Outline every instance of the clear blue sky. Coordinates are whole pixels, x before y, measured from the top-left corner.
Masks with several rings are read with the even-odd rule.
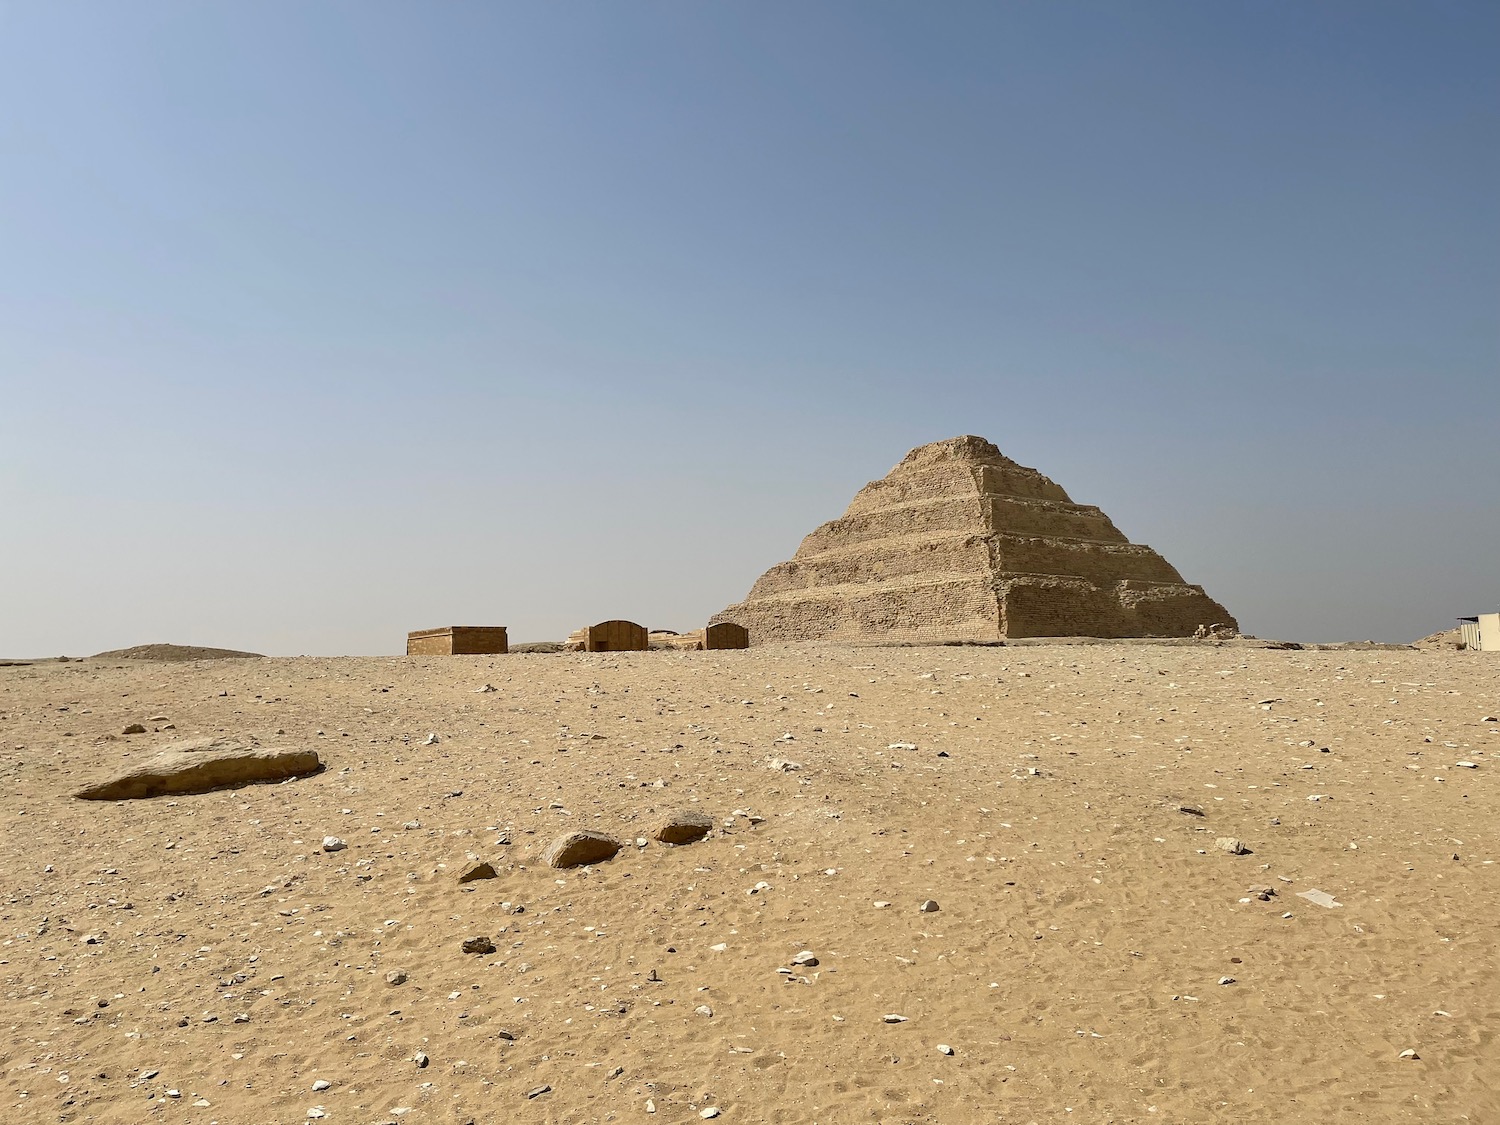
[[[399,652],[407,629],[459,622],[509,624],[513,640],[552,638],[604,616],[685,630],[701,624],[917,443],[976,432],[1108,513],[1131,539],[1152,545],[1264,637],[1407,640],[1500,604],[1500,7],[1493,3],[909,2],[228,3],[0,1],[0,655],[79,654],[151,640],[324,654]]]

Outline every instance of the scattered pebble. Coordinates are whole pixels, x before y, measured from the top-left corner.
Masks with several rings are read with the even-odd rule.
[[[940,908],[938,903],[935,900],[929,899],[921,903],[918,909],[920,912],[927,913],[937,912]]]
[[[1215,842],[1215,847],[1224,852],[1235,855],[1249,854],[1250,850],[1240,839],[1233,837],[1220,837]]]
[[[496,953],[496,946],[488,936],[475,936],[463,941],[461,948],[464,953],[486,955]]]
[[[419,1052],[413,1056],[413,1061],[419,1069],[424,1069],[428,1067],[430,1062],[429,1055]]]
[[[938,1044],[936,1050],[940,1053],[947,1056],[953,1056],[955,1053],[953,1048],[946,1044]]]
[[[344,849],[348,846],[345,841],[336,836],[326,836],[322,842],[322,849],[326,852],[336,852]]]

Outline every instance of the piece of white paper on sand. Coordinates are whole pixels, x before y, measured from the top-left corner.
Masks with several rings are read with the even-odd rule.
[[[1307,891],[1297,892],[1297,896],[1316,904],[1328,908],[1340,907],[1344,905],[1335,900],[1332,895],[1317,889],[1312,889]]]

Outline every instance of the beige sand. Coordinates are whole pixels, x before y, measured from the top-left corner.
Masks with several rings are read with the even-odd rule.
[[[1500,697],[1500,662],[1471,652],[1267,652],[1206,646],[1039,646],[1019,648],[808,649],[372,659],[279,659],[160,664],[106,660],[0,668],[0,982],[0,1104],[6,1121],[296,1123],[322,1112],[331,1123],[686,1122],[713,1108],[728,1122],[1500,1122],[1500,848]],[[101,805],[65,795],[167,741],[217,733],[316,748],[329,767],[315,778],[194,796]],[[593,869],[552,871],[535,860],[547,840],[582,827],[632,840],[618,859]],[[729,827],[686,847],[633,846],[663,811],[699,808]],[[458,885],[471,856],[493,862],[499,878]],[[466,955],[460,943],[483,934],[498,951]],[[1316,888],[1343,905],[1326,909],[1296,896]],[[1218,837],[1239,837],[1250,854],[1218,850]],[[1245,894],[1257,883],[1276,887],[1269,902]]]

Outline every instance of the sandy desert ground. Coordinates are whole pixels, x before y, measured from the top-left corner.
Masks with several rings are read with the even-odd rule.
[[[1500,662],[1490,654],[1107,645],[216,661],[173,664],[111,659],[0,668],[0,1068],[5,1122],[281,1123],[724,1122],[1500,1122]],[[328,768],[312,778],[192,796],[113,803],[75,801],[70,792],[169,741],[219,733],[318,749]],[[577,826],[602,829],[632,841],[614,862],[560,872],[537,862],[544,843]],[[689,846],[634,845],[660,813],[680,807],[707,811],[722,828]],[[493,862],[498,878],[461,885],[455,876],[475,857]],[[466,955],[460,943],[482,934],[498,951]],[[1242,839],[1249,854],[1221,851],[1219,837]],[[1329,908],[1298,896],[1317,889],[1340,904]]]

